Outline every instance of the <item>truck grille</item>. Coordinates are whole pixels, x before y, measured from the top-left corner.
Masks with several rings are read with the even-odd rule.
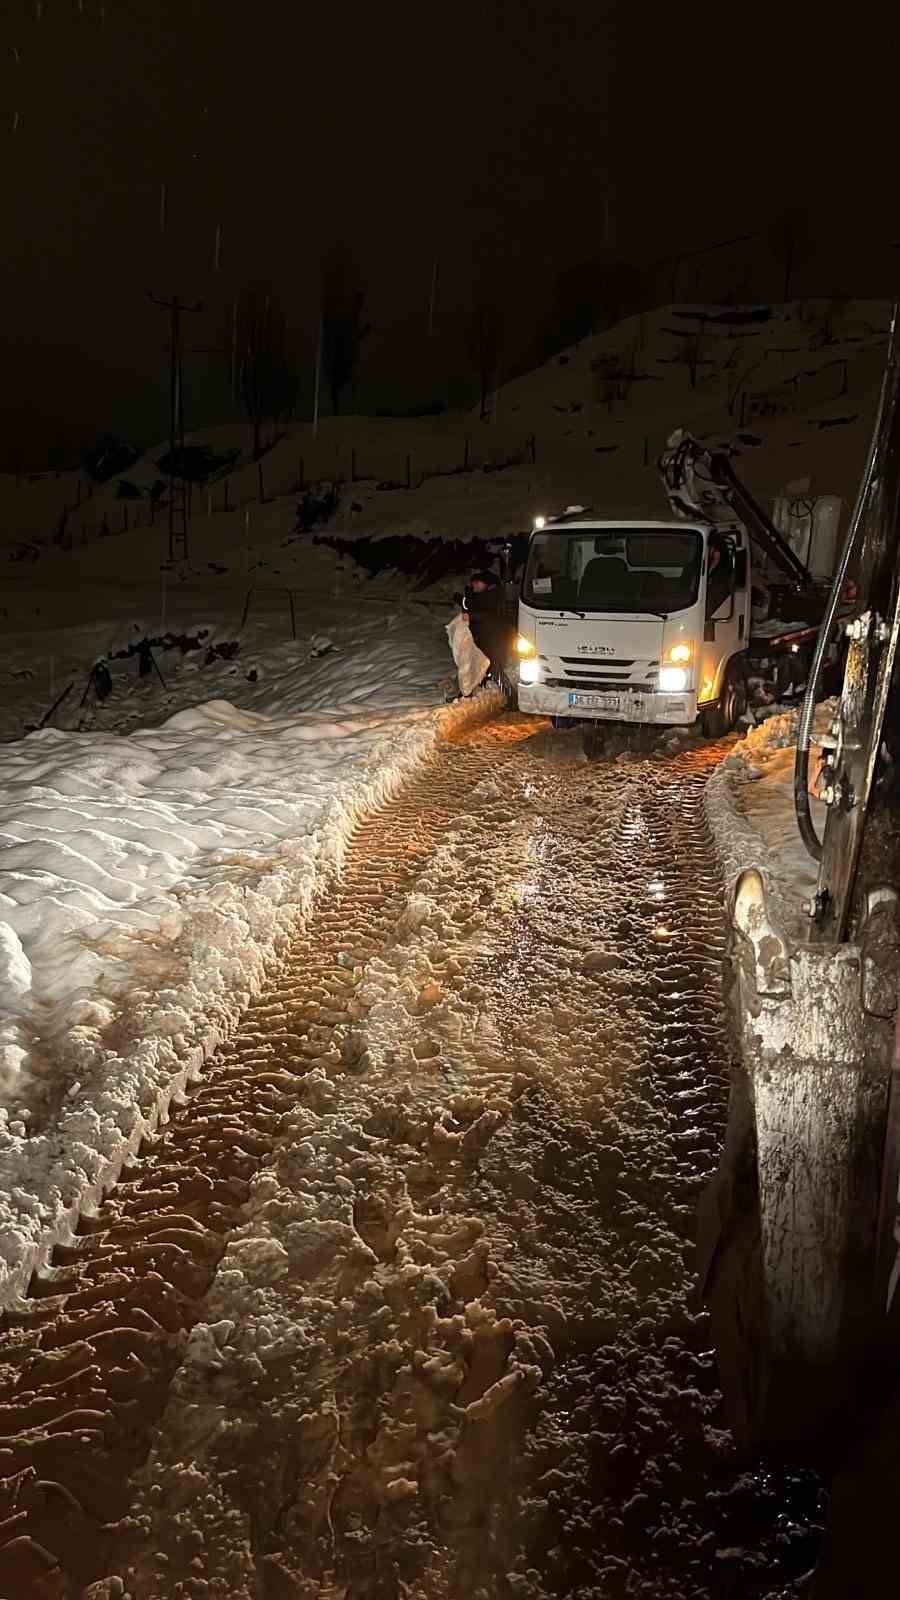
[[[564,676],[544,680],[553,687],[600,688],[624,687],[640,691],[655,690],[657,686],[658,662],[654,660],[640,660],[633,658],[612,658],[602,659],[578,657],[558,657]]]
[[[564,666],[574,666],[582,668],[596,666],[602,668],[623,668],[630,669],[636,664],[634,659],[598,657],[586,655],[575,657],[558,657]],[[640,665],[647,667],[657,664],[654,662],[641,662]]]

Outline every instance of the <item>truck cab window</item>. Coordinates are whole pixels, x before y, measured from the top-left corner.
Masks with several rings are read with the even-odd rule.
[[[702,547],[699,532],[691,529],[664,529],[634,524],[621,527],[581,525],[566,529],[549,529],[532,536],[523,586],[523,601],[537,609],[577,607],[586,611],[626,614],[646,611],[667,614],[689,607],[696,600],[700,574]]]

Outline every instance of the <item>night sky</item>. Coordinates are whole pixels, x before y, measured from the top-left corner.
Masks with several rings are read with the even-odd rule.
[[[165,426],[164,318],[147,303],[146,291],[204,297],[208,310],[191,331],[200,347],[221,340],[226,305],[242,281],[268,280],[284,304],[299,354],[311,362],[322,254],[340,238],[355,251],[375,332],[370,343],[370,391],[390,405],[393,376],[423,356],[432,262],[439,258],[435,365],[467,372],[458,332],[476,293],[488,293],[505,306],[510,353],[525,350],[561,267],[605,253],[640,262],[760,229],[786,203],[809,206],[828,271],[852,277],[855,292],[892,291],[881,242],[899,237],[894,172],[898,141],[892,81],[895,27],[858,4],[830,21],[822,7],[795,4],[651,6],[620,0],[536,5],[513,0],[453,5],[309,6],[270,0],[6,0],[2,26],[3,350],[6,383],[0,412],[158,432]],[[216,415],[218,358],[198,354],[192,369],[196,407]],[[165,233],[160,228],[160,185],[166,184]],[[213,271],[216,228],[221,227],[220,267]]]

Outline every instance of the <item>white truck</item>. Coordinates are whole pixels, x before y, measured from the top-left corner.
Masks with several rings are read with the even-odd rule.
[[[680,431],[672,435],[660,467],[675,516],[667,520],[606,520],[577,507],[549,520],[538,519],[529,544],[518,608],[516,691],[519,710],[562,721],[583,721],[589,745],[602,721],[687,726],[700,720],[706,734],[718,737],[734,727],[748,708],[748,683],[769,685],[769,698],[800,691],[828,594],[735,477],[729,463]],[[782,575],[781,583],[766,582],[754,595],[754,545],[765,567]],[[766,600],[789,619],[756,624]]]

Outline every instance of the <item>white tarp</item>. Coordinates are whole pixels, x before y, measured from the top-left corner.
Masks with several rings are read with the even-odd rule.
[[[489,669],[490,661],[473,640],[467,616],[460,610],[446,626],[448,641],[457,669],[460,692],[463,696],[469,695],[480,685]]]

